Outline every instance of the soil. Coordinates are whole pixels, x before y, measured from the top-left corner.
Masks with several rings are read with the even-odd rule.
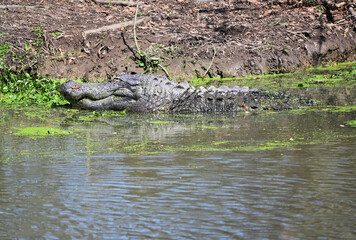
[[[206,76],[213,77],[228,77],[281,72],[290,72],[325,63],[352,61],[356,61],[356,37],[355,18],[352,14],[356,5],[352,0],[323,1],[251,0],[149,0],[140,1],[136,23],[137,42],[142,56],[152,60],[157,74],[166,74],[157,64],[166,67],[170,76],[176,80],[183,80]],[[39,72],[57,78],[65,78],[95,81],[106,79],[122,72],[131,73],[141,73],[145,71],[133,57],[137,50],[134,37],[135,5],[117,5],[115,1],[105,4],[90,0],[0,0],[0,33],[5,33],[0,40],[13,44],[13,51],[19,51],[31,45],[30,51],[40,48],[43,56]],[[43,28],[43,35],[36,36],[35,28]]]

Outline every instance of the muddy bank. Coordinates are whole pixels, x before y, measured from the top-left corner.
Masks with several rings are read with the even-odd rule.
[[[290,4],[286,1],[263,1],[253,0],[231,1],[209,1],[166,0],[164,1],[140,1],[136,28],[138,43],[144,56],[167,68],[170,75],[176,80],[190,79],[203,76],[218,77],[244,76],[252,74],[260,74],[290,72],[330,62],[356,61],[356,28],[351,9],[355,9],[352,1],[333,1],[331,5],[317,1],[307,4],[298,3]],[[42,51],[39,56],[42,60],[39,69],[41,73],[61,78],[78,78],[91,81],[109,78],[121,72],[132,73],[141,73],[145,71],[133,57],[132,50],[136,49],[133,32],[135,5],[99,4],[89,0],[69,0],[63,1],[45,0],[41,1],[29,0],[6,0],[1,3],[0,32],[7,34],[0,37],[2,41],[13,43],[13,51]],[[42,35],[33,29],[43,29]],[[158,73],[164,75],[160,67],[157,67]]]

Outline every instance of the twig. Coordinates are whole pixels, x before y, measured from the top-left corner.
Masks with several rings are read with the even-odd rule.
[[[306,38],[302,32],[287,31],[285,32],[287,32],[294,35],[302,38],[307,41],[308,41],[307,36]]]
[[[138,53],[141,54],[140,48],[138,44],[136,32],[136,25],[138,12],[139,4],[139,0],[137,0],[136,4],[136,8],[134,20],[134,25],[133,29],[134,39],[136,47]]]
[[[124,6],[133,5],[137,4],[135,2],[127,1],[110,1],[96,0],[92,0],[96,3],[100,4],[115,5],[120,5]]]
[[[209,66],[203,76],[203,78],[206,76],[210,69],[212,65],[216,54],[216,50],[214,46],[213,49],[213,56]]]
[[[122,31],[121,34],[123,41],[124,45],[128,47],[128,48],[132,53],[135,57],[135,55],[136,54],[134,50],[134,49],[131,48],[126,41],[124,34],[124,31]]]
[[[171,79],[168,72],[165,67],[163,67],[159,62],[158,65],[165,73],[167,77],[167,78],[171,80]]]

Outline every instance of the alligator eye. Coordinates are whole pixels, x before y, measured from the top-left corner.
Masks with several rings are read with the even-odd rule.
[[[113,93],[113,95],[121,97],[126,97],[135,98],[134,94],[128,89],[124,88],[121,88],[117,90]]]

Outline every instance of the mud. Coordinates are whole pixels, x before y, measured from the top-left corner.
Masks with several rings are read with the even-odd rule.
[[[136,28],[138,44],[142,53],[167,68],[169,75],[176,80],[190,79],[203,76],[218,77],[246,76],[252,74],[259,74],[291,72],[313,66],[333,62],[356,61],[356,34],[355,21],[350,10],[355,10],[353,1],[298,1],[294,3],[282,0],[268,1],[253,0],[225,1],[201,0],[180,0],[150,1],[140,1]],[[58,78],[79,79],[93,81],[103,80],[122,72],[131,73],[141,73],[145,70],[132,58],[136,48],[134,39],[133,28],[136,9],[134,5],[100,4],[90,0],[2,0],[0,4],[0,33],[6,33],[0,40],[14,44],[13,51],[19,51],[31,45],[30,51],[41,50],[40,72]],[[38,37],[32,29],[43,28],[43,36]],[[166,75],[159,66],[156,73]],[[32,45],[40,40],[39,46]],[[324,2],[332,2],[330,6]]]

